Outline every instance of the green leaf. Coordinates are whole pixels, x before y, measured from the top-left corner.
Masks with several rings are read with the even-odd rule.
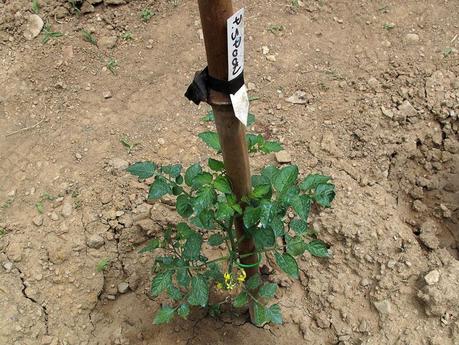
[[[213,111],[214,110],[209,110],[207,114],[203,117],[202,118],[201,117],[202,121],[206,122],[210,122],[215,121],[215,117]]]
[[[191,203],[187,195],[182,194],[177,197],[176,204],[176,209],[178,214],[183,217],[186,218],[190,217],[192,215],[193,211]]]
[[[214,182],[214,188],[219,191],[226,194],[231,194],[232,192],[231,186],[230,182],[228,178],[224,176],[218,176]]]
[[[256,325],[260,327],[269,322],[269,320],[267,316],[267,312],[265,307],[256,301],[253,306],[254,316],[254,320],[253,320],[255,324]]]
[[[175,165],[170,165],[162,166],[161,169],[162,172],[169,175],[170,176],[175,179],[176,178],[180,175],[182,169],[182,165],[180,164],[173,164]]]
[[[198,188],[205,185],[210,185],[212,182],[213,178],[212,174],[211,174],[207,172],[202,172],[204,173],[200,173],[193,178],[192,183],[193,188]]]
[[[175,309],[170,306],[166,305],[165,305],[157,312],[154,318],[153,322],[155,325],[159,325],[163,324],[168,323],[173,319],[174,315]]]
[[[212,148],[217,151],[221,151],[221,147],[218,135],[216,132],[208,131],[207,132],[203,132],[197,135],[202,140],[211,148]]]
[[[197,215],[197,219],[199,219],[198,223],[195,222],[195,226],[196,225],[201,228],[210,230],[214,228],[214,213],[213,211],[208,209],[204,209]]]
[[[177,271],[177,273],[176,278],[178,283],[181,287],[188,288],[190,282],[190,278],[188,270],[186,267],[179,267]]]
[[[173,285],[169,285],[167,289],[168,294],[173,300],[177,301],[181,299],[182,297],[182,295],[179,289]]]
[[[307,230],[307,223],[304,221],[300,219],[294,219],[290,222],[289,226],[295,233],[300,234],[304,234]]]
[[[252,197],[258,199],[263,197],[271,192],[271,188],[270,184],[261,184],[263,185],[259,185],[255,186],[251,194]]]
[[[97,263],[96,267],[96,271],[98,272],[101,272],[105,270],[108,266],[110,262],[110,260],[105,258],[106,259],[102,259]]]
[[[187,239],[195,234],[195,233],[186,223],[182,222],[180,224],[179,222],[176,226],[178,237],[177,239]]]
[[[264,167],[262,171],[261,170],[261,175],[265,177],[269,180],[272,185],[273,183],[280,171],[278,168],[271,165],[267,165],[269,166]]]
[[[209,292],[207,283],[203,276],[199,275],[192,277],[191,285],[191,292],[188,298],[189,305],[192,305],[204,307],[208,304]]]
[[[290,165],[285,167],[281,169],[279,173],[275,178],[273,184],[274,188],[279,192],[281,192],[289,187],[295,183],[298,176],[298,167],[294,165]]]
[[[335,186],[332,184],[320,184],[316,187],[315,191],[314,196],[315,201],[320,205],[324,207],[330,207],[332,202],[335,197]]]
[[[218,160],[217,160],[210,158],[208,160],[208,165],[211,170],[219,172],[224,170],[224,163]]]
[[[148,199],[150,200],[154,200],[158,199],[167,194],[172,192],[170,187],[168,183],[166,182],[164,178],[160,177],[159,176],[151,185],[149,190]]]
[[[260,297],[269,298],[275,297],[273,296],[275,295],[277,288],[277,284],[273,283],[266,283],[259,289],[258,293]]]
[[[255,122],[256,121],[255,116],[253,113],[248,113],[247,123],[247,127],[248,127],[252,126]]]
[[[242,291],[239,295],[234,298],[233,303],[233,307],[238,308],[240,308],[248,304],[248,295],[246,291]]]
[[[187,318],[190,313],[190,308],[188,304],[184,303],[181,303],[177,310],[177,314],[184,319],[188,319]]]
[[[152,296],[158,296],[162,292],[168,288],[172,283],[172,279],[173,271],[169,270],[167,271],[158,272],[154,278],[153,279],[151,285],[151,292]]]
[[[304,241],[301,237],[297,236],[293,238],[292,239],[289,235],[287,243],[287,251],[290,255],[294,256],[298,256],[303,254],[306,249],[306,245]]]
[[[276,262],[281,269],[290,276],[294,278],[298,278],[299,275],[297,263],[296,261],[290,254],[286,253],[280,253],[276,252],[275,254],[275,258]]]
[[[175,180],[178,185],[181,185],[184,181],[184,177],[182,175],[178,175],[180,176],[177,176]]]
[[[246,141],[248,146],[248,150],[249,152],[253,152],[256,151],[255,146],[257,145],[258,141],[259,140],[258,135],[253,134],[249,133],[250,134],[246,134]]]
[[[260,148],[263,153],[279,152],[280,151],[284,148],[282,146],[279,142],[273,141],[266,141]]]
[[[265,176],[261,175],[252,175],[251,180],[253,188],[261,185],[266,185],[270,186],[271,184],[271,182],[269,178]]]
[[[275,214],[275,209],[274,204],[267,200],[262,200],[262,201],[259,207],[260,211],[260,224],[264,227],[271,223],[273,218]]]
[[[218,246],[224,242],[224,239],[221,234],[214,234],[209,237],[208,242],[210,246]]]
[[[201,246],[203,241],[202,236],[197,233],[193,232],[193,234],[189,236],[184,246],[183,253],[183,258],[187,259],[188,260],[197,260],[199,257],[201,250]]]
[[[214,189],[210,187],[203,187],[202,189],[198,190],[196,198],[193,201],[193,207],[195,211],[195,212],[199,213],[201,210],[206,209],[214,203],[217,197]]]
[[[305,249],[309,252],[314,256],[321,257],[330,257],[327,245],[322,241],[315,239],[310,242],[306,245]]]
[[[271,322],[274,324],[278,324],[279,325],[283,323],[283,321],[280,307],[278,304],[274,304],[267,308],[267,309],[266,313],[269,320]]]
[[[145,247],[140,250],[139,249],[139,253],[142,253],[151,252],[160,247],[160,241],[157,239],[151,239]]]
[[[255,274],[247,280],[246,284],[246,288],[249,290],[253,290],[259,287],[262,283],[261,279],[259,274]]]
[[[139,179],[144,180],[148,178],[153,176],[157,168],[157,166],[155,163],[147,161],[148,162],[138,162],[132,165],[127,168],[127,172],[128,172],[133,175],[138,177]]]
[[[265,248],[273,247],[275,244],[275,235],[272,229],[268,227],[266,228],[258,228],[253,231],[253,238],[255,243],[256,249],[261,250]]]
[[[259,222],[260,218],[261,212],[260,208],[255,208],[251,206],[248,206],[244,211],[243,219],[244,225],[248,228],[254,226]]]
[[[280,237],[284,235],[284,223],[281,218],[282,217],[277,216],[275,217],[274,217],[270,225],[276,237]]]
[[[220,304],[211,304],[210,306],[209,304],[208,311],[210,316],[216,318],[214,317],[218,317],[221,313],[221,311]]]
[[[189,186],[191,187],[192,186],[192,182],[195,177],[202,172],[202,169],[199,163],[197,163],[192,165],[186,170],[185,175],[185,183]]]
[[[229,221],[234,214],[234,211],[232,207],[231,207],[226,203],[219,203],[218,206],[216,213],[216,215],[215,215],[217,220],[225,221]]]
[[[317,174],[309,174],[299,186],[301,190],[308,191],[315,189],[316,189],[319,184],[325,184],[332,179],[330,178],[332,177],[323,175]]]
[[[291,205],[297,214],[305,221],[307,221],[309,215],[310,209],[310,205],[311,201],[309,197],[310,196],[304,195],[294,197],[291,201]]]

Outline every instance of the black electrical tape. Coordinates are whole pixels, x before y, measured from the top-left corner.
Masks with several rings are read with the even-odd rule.
[[[237,78],[230,81],[228,81],[217,79],[209,75],[208,71],[208,67],[200,72],[196,72],[193,81],[188,88],[185,94],[185,96],[196,104],[199,105],[200,102],[206,102],[208,97],[208,92],[210,88],[214,90],[228,95],[236,93],[244,84],[244,77],[242,72]]]

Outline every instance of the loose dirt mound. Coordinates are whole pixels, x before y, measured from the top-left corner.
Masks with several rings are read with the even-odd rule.
[[[130,163],[146,159],[164,163],[205,161],[210,154],[194,136],[212,125],[198,121],[207,111],[206,106],[194,107],[182,96],[194,73],[205,65],[204,48],[195,1],[40,1],[39,15],[47,32],[59,32],[43,43],[44,32],[28,41],[23,32],[30,29],[31,2],[0,0],[0,168],[0,344],[84,345],[95,344],[412,344],[453,345],[459,342],[459,254],[459,157],[458,124],[459,104],[458,7],[455,1],[352,2],[326,1],[236,1],[247,10],[247,77],[251,95],[260,97],[250,105],[257,118],[254,130],[281,141],[303,173],[319,171],[333,176],[338,188],[335,206],[310,223],[332,247],[333,259],[322,261],[306,255],[301,259],[301,281],[292,281],[282,275],[270,276],[280,287],[278,298],[284,315],[285,325],[259,329],[247,323],[246,316],[223,315],[214,319],[196,310],[188,320],[159,327],[152,325],[152,317],[162,300],[149,299],[151,254],[138,255],[137,249],[176,218],[172,199],[153,205],[145,203],[146,185],[137,182],[123,170]],[[256,155],[250,158],[253,171],[275,158]],[[304,105],[285,101],[302,90]],[[83,39],[82,30],[92,35],[98,45]],[[148,8],[152,18],[143,21],[140,13]]]

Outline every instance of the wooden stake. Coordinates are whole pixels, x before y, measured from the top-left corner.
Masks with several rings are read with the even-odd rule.
[[[245,126],[235,117],[229,96],[211,89],[208,102],[212,107],[215,117],[215,121],[221,144],[225,168],[232,185],[233,191],[239,200],[250,192],[251,188],[250,171],[247,144],[245,138]],[[212,77],[223,80],[228,80],[227,51],[227,19],[233,15],[232,0],[198,0],[207,57],[209,73]],[[244,231],[241,217],[237,217],[234,222],[239,245],[239,255],[255,252],[255,246],[252,239],[243,239]],[[240,259],[243,264],[255,264],[258,259],[257,255],[252,255]],[[258,272],[258,267],[246,268],[247,277],[251,277]]]

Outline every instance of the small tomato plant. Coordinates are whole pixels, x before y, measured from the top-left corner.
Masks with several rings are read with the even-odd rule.
[[[187,319],[192,306],[207,307],[212,315],[218,314],[222,303],[230,303],[236,308],[241,308],[253,302],[253,318],[256,325],[261,326],[270,322],[277,324],[283,323],[279,304],[268,303],[276,293],[277,285],[269,282],[263,282],[260,273],[247,279],[245,267],[239,260],[244,256],[238,253],[238,241],[233,225],[235,217],[242,217],[245,237],[252,238],[255,244],[255,252],[244,255],[258,255],[257,267],[267,253],[272,252],[277,266],[290,277],[298,279],[299,269],[295,258],[307,251],[317,257],[329,257],[328,246],[308,227],[308,216],[313,205],[329,208],[335,196],[335,188],[329,176],[311,174],[303,178],[299,178],[299,168],[295,165],[287,165],[280,168],[270,165],[265,166],[258,175],[252,175],[252,191],[239,202],[233,193],[230,181],[226,175],[223,162],[209,157],[206,167],[196,163],[183,170],[182,164],[162,165],[147,161],[133,164],[126,170],[141,180],[152,179],[148,195],[148,200],[157,200],[167,195],[176,196],[176,212],[183,218],[183,222],[168,227],[161,237],[151,239],[140,253],[151,252],[161,248],[163,254],[156,256],[154,264],[155,275],[151,283],[151,293],[153,297],[165,294],[174,302],[162,306],[154,317],[154,324],[168,323],[176,315]],[[270,153],[281,150],[282,146],[278,142],[265,140],[262,135],[247,134],[246,138],[250,152]],[[198,135],[208,146],[220,153],[221,148],[217,132],[204,132]],[[227,291],[229,295],[223,301],[212,304],[208,300],[211,289]],[[220,247],[226,250],[225,255],[209,258],[202,248],[205,241],[209,247]],[[212,121],[214,115],[209,113],[203,120]],[[286,215],[293,211],[293,220]]]

